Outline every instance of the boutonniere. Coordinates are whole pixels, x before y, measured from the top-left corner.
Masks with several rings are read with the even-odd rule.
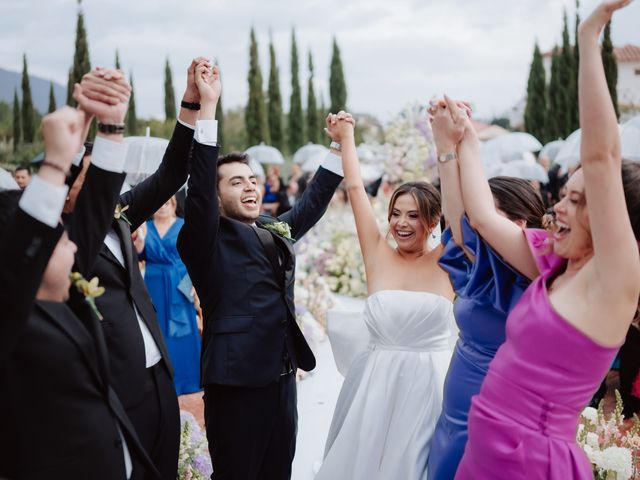
[[[70,279],[80,293],[84,295],[86,301],[98,318],[99,320],[103,320],[103,317],[97,308],[95,301],[96,298],[104,294],[105,288],[98,285],[99,280],[98,277],[94,277],[88,282],[79,272],[72,272],[70,275]]]
[[[280,236],[288,239],[294,242],[296,241],[291,235],[291,229],[288,223],[282,221],[276,222],[266,223],[262,225],[264,228]]]
[[[129,208],[129,204],[123,207],[119,204],[117,204],[115,208],[114,217],[117,221],[121,218],[131,227],[131,223],[128,219],[124,213]]]

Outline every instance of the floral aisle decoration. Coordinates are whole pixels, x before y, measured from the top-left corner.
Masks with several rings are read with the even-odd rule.
[[[180,446],[178,464],[177,480],[208,480],[213,472],[206,436],[193,415],[186,411],[180,411],[181,427]]]
[[[638,473],[638,457],[640,445],[640,419],[635,415],[631,426],[626,425],[622,414],[623,404],[619,393],[616,389],[616,408],[610,415],[605,415],[602,401],[598,409],[587,407],[581,414],[577,434],[577,442],[584,450],[592,465],[595,480],[624,480],[635,478]]]
[[[416,104],[408,107],[385,127],[385,153],[386,157],[385,168],[386,179],[391,184],[398,184],[409,181],[425,180],[432,181],[438,178],[435,148],[427,112],[425,107]]]

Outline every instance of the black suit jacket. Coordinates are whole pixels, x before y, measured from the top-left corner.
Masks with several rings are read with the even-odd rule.
[[[186,181],[189,150],[193,136],[193,130],[177,123],[161,164],[155,173],[119,198],[120,207],[129,206],[122,218],[113,221],[112,225],[119,237],[125,263],[124,268],[105,245],[101,244],[99,255],[87,275],[98,276],[101,284],[106,290],[105,294],[96,299],[96,303],[105,319],[101,322],[109,351],[111,379],[113,387],[127,409],[141,403],[144,393],[143,386],[146,375],[145,353],[143,340],[133,304],[151,333],[163,357],[163,364],[171,376],[172,370],[167,348],[157,321],[155,310],[139,270],[137,257],[130,234],[157,211]]]
[[[72,289],[70,304],[74,306],[75,312],[66,303],[38,300],[30,311],[12,310],[2,318],[2,325],[20,325],[20,329],[12,328],[17,346],[8,352],[0,370],[0,453],[0,477],[27,479],[53,478],[83,478],[112,479],[125,477],[125,465],[119,427],[127,440],[130,453],[153,471],[120,402],[109,385],[106,351],[98,322],[79,293]],[[0,288],[4,295],[13,291],[12,303],[34,305],[34,298],[46,264],[62,232],[62,227],[51,229],[19,210],[14,218],[11,232],[0,242],[0,257],[3,261]],[[25,265],[34,267],[19,273],[15,269]],[[112,195],[110,209],[116,198]]]
[[[284,272],[277,272],[253,227],[232,219],[220,216],[216,186],[217,182],[216,161],[219,149],[193,142],[189,188],[186,201],[185,222],[178,239],[178,248],[200,298],[204,316],[204,325],[201,367],[203,385],[217,384],[252,386],[266,385],[278,378],[282,371],[285,348],[294,366],[309,370],[314,368],[315,360],[295,321],[293,297],[295,257],[290,241],[278,236],[273,237],[279,250]],[[277,219],[290,225],[293,238],[300,239],[321,217],[342,177],[320,167],[313,182],[294,208]],[[259,223],[277,220],[262,217]]]

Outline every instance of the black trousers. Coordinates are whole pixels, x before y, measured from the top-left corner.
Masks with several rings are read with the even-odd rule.
[[[219,385],[209,385],[205,387],[205,423],[214,472],[211,478],[217,480],[288,480],[291,476],[291,466],[295,452],[297,425],[297,395],[295,373],[290,373],[263,387],[243,387]]]
[[[144,448],[163,478],[167,480],[175,480],[177,476],[177,470],[180,435],[180,422],[178,402],[174,385],[162,360],[154,366],[147,369],[147,376],[144,386],[144,397],[141,403],[126,410]],[[149,478],[141,465],[134,460],[131,480],[143,480]]]

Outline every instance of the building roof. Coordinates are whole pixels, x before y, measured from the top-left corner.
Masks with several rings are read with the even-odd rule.
[[[628,44],[621,47],[614,47],[614,54],[618,62],[619,63],[636,62],[640,62],[640,46]],[[551,50],[543,53],[543,57],[551,57],[555,51],[561,50],[561,47],[555,47]]]

